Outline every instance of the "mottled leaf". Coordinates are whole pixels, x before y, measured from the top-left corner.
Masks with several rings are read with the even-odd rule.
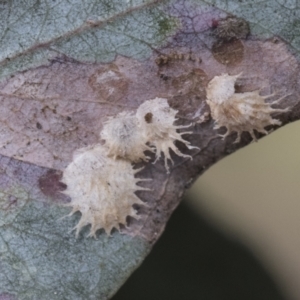
[[[277,107],[283,108],[290,107],[290,111],[274,115],[285,124],[299,118],[299,69],[298,56],[299,46],[298,21],[300,14],[295,1],[205,1],[181,0],[159,1],[134,0],[130,1],[111,0],[87,1],[31,1],[9,1],[0,3],[1,52],[0,91],[0,169],[0,215],[0,299],[109,299],[145,257],[163,230],[167,220],[178,204],[185,189],[214,162],[251,142],[250,134],[244,132],[240,143],[234,145],[235,133],[223,140],[218,136],[225,130],[213,130],[214,121],[210,118],[205,89],[212,78],[223,73],[242,74],[235,89],[239,92],[260,90],[263,95],[274,94],[270,101],[284,97]],[[191,125],[192,134],[183,136],[197,149],[187,149],[180,141],[176,144],[183,153],[192,155],[193,160],[172,155],[174,162],[170,174],[166,173],[163,158],[157,163],[139,163],[135,167],[144,167],[138,177],[154,179],[141,185],[152,190],[136,192],[147,205],[136,207],[141,219],[128,218],[127,228],[108,236],[100,229],[98,239],[86,238],[89,228],[85,227],[76,240],[73,229],[81,214],[65,217],[71,210],[63,205],[71,200],[61,192],[67,187],[60,181],[63,169],[71,162],[74,150],[100,142],[99,135],[105,121],[123,111],[135,112],[140,104],[156,97],[167,98],[170,106],[178,111],[178,125]],[[231,24],[240,24],[237,28]]]

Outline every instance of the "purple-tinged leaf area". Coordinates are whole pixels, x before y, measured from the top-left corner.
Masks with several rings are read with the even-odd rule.
[[[50,169],[44,175],[40,176],[38,182],[40,190],[42,191],[45,196],[49,196],[53,198],[54,199],[62,198],[62,194],[60,192],[64,191],[66,189],[66,185],[65,184],[61,182],[62,174],[60,171],[58,171]]]
[[[239,76],[235,88],[237,93],[259,90],[262,96],[273,94],[267,101],[283,98],[274,108],[290,108],[289,112],[280,112],[272,116],[284,124],[299,119],[299,64],[296,39],[287,39],[286,27],[293,36],[294,16],[283,22],[271,22],[270,14],[275,14],[279,1],[272,6],[264,2],[268,10],[264,9],[259,2],[252,6],[235,1],[208,1],[117,1],[98,1],[88,4],[74,0],[45,7],[44,2],[29,1],[21,5],[0,4],[0,27],[2,31],[0,54],[1,75],[0,88],[0,284],[0,296],[20,299],[108,299],[142,261],[162,232],[169,217],[178,204],[184,191],[197,177],[218,160],[251,142],[249,133],[244,132],[240,143],[234,144],[236,133],[232,133],[224,141],[218,136],[225,133],[225,128],[215,131],[206,100],[206,87],[213,77],[226,73]],[[62,205],[71,200],[62,193],[66,186],[60,182],[63,170],[72,160],[74,150],[101,142],[100,135],[104,122],[122,112],[135,112],[141,103],[157,97],[166,98],[170,106],[178,111],[176,125],[191,125],[183,138],[199,149],[188,149],[182,142],[175,142],[181,152],[192,156],[193,160],[171,154],[174,164],[170,166],[170,174],[166,173],[163,158],[153,165],[154,154],[149,153],[151,161],[136,163],[135,168],[144,167],[136,176],[143,179],[148,178],[153,180],[138,184],[151,190],[135,192],[146,205],[134,205],[141,219],[127,218],[127,229],[123,226],[120,233],[114,232],[110,238],[99,229],[96,240],[87,237],[89,226],[84,227],[77,240],[72,229],[78,222],[80,213],[64,218],[71,210]],[[283,16],[288,16],[291,7],[279,6]],[[294,9],[294,13],[299,20],[300,12]],[[262,13],[266,15],[269,23],[261,18]]]
[[[185,50],[174,41],[171,48],[162,49],[158,54],[155,50],[149,60],[141,61],[119,56],[113,63],[88,65],[80,63],[57,63],[20,73],[0,83],[1,91],[0,98],[2,102],[0,109],[0,120],[1,130],[0,134],[1,154],[42,166],[62,170],[72,159],[73,152],[77,149],[101,141],[99,136],[104,121],[122,111],[135,111],[139,105],[146,100],[158,97],[167,98],[171,106],[179,111],[179,115],[187,124],[198,121],[205,112],[210,112],[205,100],[205,89],[209,80],[213,77],[226,72],[234,75],[242,73],[237,88],[241,91],[250,91],[261,89],[264,94],[275,93],[274,99],[287,95],[284,102],[285,107],[293,107],[298,91],[298,62],[279,39],[264,41],[250,40],[234,42],[243,57],[231,57],[231,42],[219,52],[201,49],[196,42],[190,45],[192,52]],[[198,147],[206,141],[199,141]]]
[[[17,300],[17,298],[13,295],[5,293],[1,293],[3,294],[0,294],[0,300]]]
[[[8,216],[14,213],[18,214],[22,207],[32,200],[39,201],[50,204],[53,203],[64,203],[68,201],[67,197],[60,192],[65,189],[64,185],[59,181],[61,175],[59,171],[51,170],[32,164],[20,161],[3,156],[1,156],[0,163],[1,172],[0,175],[0,188],[2,193],[1,202],[2,202],[1,209],[2,211],[7,213]]]

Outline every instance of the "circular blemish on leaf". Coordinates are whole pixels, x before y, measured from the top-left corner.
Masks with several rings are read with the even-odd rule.
[[[88,83],[94,91],[99,95],[100,101],[111,102],[115,102],[121,100],[127,92],[129,84],[129,80],[126,78],[124,74],[120,72],[118,67],[114,64],[111,64],[106,67],[97,71],[89,77]]]
[[[171,106],[175,109],[181,111],[179,113],[187,116],[195,112],[195,107],[199,106],[201,100],[205,100],[206,96],[206,87],[208,83],[208,77],[206,73],[201,69],[197,68],[188,73],[180,75],[172,80],[172,85],[178,92],[169,100]]]
[[[220,63],[224,65],[231,66],[235,66],[241,63],[243,59],[244,55],[244,47],[241,41],[239,40],[232,40],[230,41],[225,41],[219,42],[214,44],[212,48],[212,52],[215,59]]]
[[[40,189],[44,195],[49,196],[57,196],[57,194],[66,189],[66,185],[60,181],[62,177],[62,173],[60,171],[54,170],[49,170],[43,175],[39,178],[38,183]]]
[[[198,68],[192,70],[188,73],[186,73],[174,78],[173,79],[171,83],[174,88],[178,91],[178,94],[183,95],[191,93],[197,94],[201,94],[205,93],[205,87],[208,82],[207,75],[202,69]]]

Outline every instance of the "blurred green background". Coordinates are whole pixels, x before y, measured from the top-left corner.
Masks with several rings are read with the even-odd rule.
[[[300,123],[296,122],[281,129],[222,160],[208,170],[186,194],[184,201],[175,212],[168,224],[165,232],[143,264],[125,284],[112,300],[185,299],[185,300],[254,300],[300,299],[300,149]]]

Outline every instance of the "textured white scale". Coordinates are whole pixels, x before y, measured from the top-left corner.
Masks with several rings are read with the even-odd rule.
[[[173,123],[178,119],[175,118],[177,111],[171,108],[168,103],[167,99],[163,98],[157,98],[145,101],[137,110],[136,115],[139,121],[141,128],[144,133],[149,144],[156,148],[156,162],[164,153],[165,167],[169,173],[168,160],[172,161],[170,154],[170,148],[179,156],[193,158],[189,155],[186,155],[180,152],[174,143],[177,140],[185,144],[189,149],[198,148],[190,145],[190,143],[182,138],[182,135],[186,134],[190,134],[193,132],[187,131],[179,133],[176,131],[179,129],[190,127],[190,125],[186,126],[177,126]],[[146,116],[150,114],[151,116],[151,120],[147,120]]]
[[[111,118],[106,122],[100,135],[105,142],[104,146],[107,148],[107,155],[116,158],[123,158],[133,162],[137,162],[141,160],[147,160],[149,159],[144,153],[146,150],[153,151],[150,147],[146,145],[147,139],[140,128],[139,123],[136,117],[130,113],[126,112],[122,112],[115,117]]]
[[[289,110],[289,108],[283,109],[277,109],[270,107],[278,102],[286,96],[266,104],[265,99],[272,97],[273,95],[261,96],[259,90],[251,92],[239,93],[235,93],[234,85],[240,74],[233,76],[226,74],[222,74],[224,75],[216,76],[210,81],[206,90],[207,96],[206,100],[211,110],[211,114],[216,123],[215,129],[226,127],[227,131],[222,137],[224,138],[232,132],[237,132],[238,136],[235,142],[239,142],[243,131],[249,132],[254,141],[256,138],[254,130],[264,134],[268,133],[265,127],[269,125],[281,125],[281,121],[271,117],[271,113],[281,112],[285,112]]]
[[[179,156],[192,158],[180,152],[174,143],[177,140],[182,142],[190,149],[195,148],[187,141],[183,139],[182,135],[192,133],[187,131],[178,134],[177,130],[191,126],[175,126],[177,111],[171,108],[165,98],[156,98],[144,102],[138,109],[135,115],[124,111],[106,122],[100,135],[105,141],[104,145],[99,144],[78,150],[74,155],[74,159],[64,171],[62,181],[68,186],[64,193],[71,197],[71,202],[67,205],[72,207],[71,215],[78,211],[82,214],[79,222],[75,228],[77,237],[82,227],[91,224],[90,236],[96,236],[96,230],[103,228],[108,235],[113,228],[119,229],[119,224],[126,225],[127,216],[139,218],[132,204],[146,205],[136,196],[135,192],[141,190],[148,190],[137,185],[138,182],[148,180],[135,178],[135,174],[140,170],[133,170],[132,163],[149,159],[145,154],[145,150],[156,151],[156,161],[164,154],[165,166],[169,172],[168,160],[172,160],[170,154],[170,148]]]
[[[63,192],[71,197],[71,202],[67,205],[73,207],[71,215],[77,211],[80,211],[82,215],[80,220],[76,227],[76,237],[83,226],[91,224],[91,228],[89,236],[95,236],[97,230],[103,228],[109,235],[113,227],[119,230],[119,224],[126,224],[126,217],[130,216],[138,219],[136,212],[132,206],[134,204],[145,204],[135,195],[135,191],[146,189],[136,185],[141,179],[135,178],[135,174],[140,170],[134,170],[130,161],[120,159],[116,160],[107,156],[102,145],[97,145],[81,149],[75,154],[73,162],[64,170],[62,182],[67,185],[67,189]]]

